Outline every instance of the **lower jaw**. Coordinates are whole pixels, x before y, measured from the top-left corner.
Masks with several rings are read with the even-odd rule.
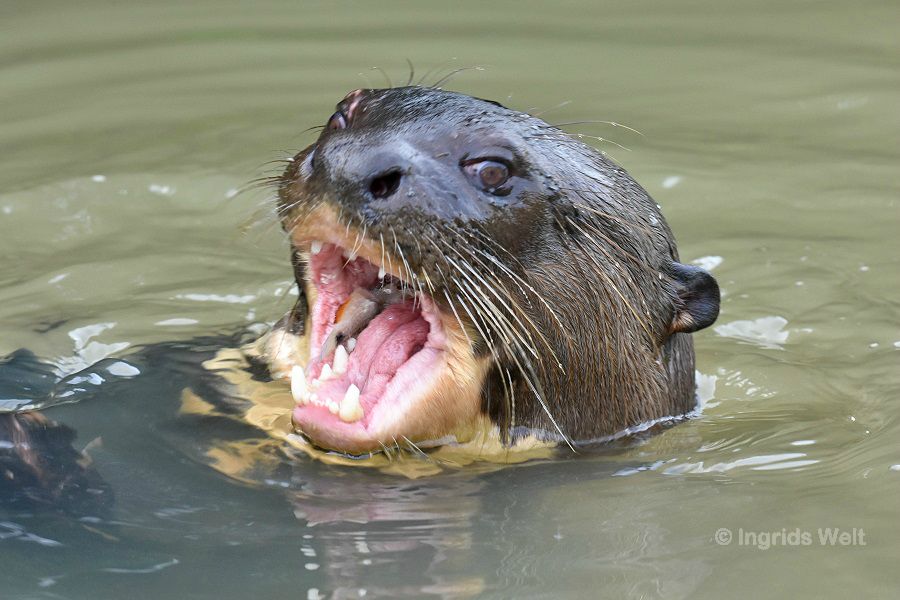
[[[401,388],[404,381],[389,383],[381,400],[369,408],[365,418],[347,423],[325,406],[309,403],[296,406],[292,413],[292,421],[295,429],[319,447],[348,454],[365,454],[424,440],[431,436],[440,437],[441,431],[427,418],[441,408],[430,401],[434,395],[428,392],[433,388],[441,385],[446,366],[446,352],[434,349],[425,349],[422,354],[411,359],[424,375],[414,385],[423,391],[416,395],[403,395]]]
[[[325,407],[302,403],[293,409],[292,418],[294,429],[316,447],[346,455],[359,456],[396,448],[409,449],[417,453],[420,448],[441,446],[446,443],[464,444],[485,434],[486,428],[493,427],[481,410],[481,398],[482,386],[491,363],[488,357],[477,358],[470,353],[458,351],[466,338],[461,330],[451,329],[452,325],[444,328],[450,342],[446,349],[438,351],[427,365],[418,365],[415,389],[407,389],[407,395],[398,390],[391,396],[391,389],[370,411],[369,418],[350,423],[343,421]]]
[[[304,406],[295,408],[292,414],[294,428],[316,446],[327,450],[331,450],[349,454],[362,454],[379,450],[381,446],[378,439],[373,436],[361,425],[342,422],[323,407]]]

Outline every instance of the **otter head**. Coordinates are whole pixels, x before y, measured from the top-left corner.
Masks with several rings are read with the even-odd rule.
[[[294,426],[318,446],[356,454],[407,443],[422,444],[461,435],[488,418],[509,444],[525,433],[572,443],[596,439],[647,421],[688,412],[693,404],[693,351],[688,333],[711,324],[718,313],[718,287],[705,271],[678,263],[674,239],[655,202],[625,172],[594,150],[539,119],[484,100],[426,87],[352,91],[338,106],[316,142],[295,156],[279,183],[279,214],[291,240],[299,300],[282,327],[300,340],[298,354],[287,353],[296,403]]]

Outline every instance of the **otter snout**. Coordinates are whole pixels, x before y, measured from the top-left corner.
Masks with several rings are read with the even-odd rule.
[[[352,213],[364,216],[370,225],[376,225],[381,218],[413,211],[420,215],[429,215],[439,220],[456,218],[477,219],[486,217],[488,207],[469,185],[459,163],[459,158],[431,148],[406,137],[415,137],[395,134],[387,144],[372,144],[366,132],[356,132],[352,130],[340,131],[341,139],[325,140],[319,154],[326,189],[330,191],[330,198]]]

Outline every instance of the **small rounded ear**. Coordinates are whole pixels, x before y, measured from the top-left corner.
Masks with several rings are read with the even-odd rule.
[[[673,262],[668,269],[676,293],[674,314],[670,329],[670,333],[690,333],[710,326],[716,319],[719,313],[720,295],[718,284],[708,272],[701,268]]]

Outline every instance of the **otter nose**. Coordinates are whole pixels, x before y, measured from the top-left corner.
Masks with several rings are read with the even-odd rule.
[[[380,199],[388,198],[397,192],[404,174],[400,167],[395,166],[384,170],[374,176],[370,179],[368,189],[373,198]]]

